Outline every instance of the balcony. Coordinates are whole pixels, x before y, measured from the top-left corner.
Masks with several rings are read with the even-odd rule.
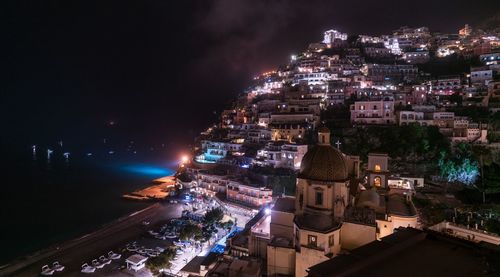
[[[301,247],[304,248],[310,249],[312,250],[325,252],[325,249],[324,244],[315,245],[313,244],[301,244]]]

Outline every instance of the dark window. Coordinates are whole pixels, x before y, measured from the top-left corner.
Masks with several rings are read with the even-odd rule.
[[[323,203],[323,192],[318,192],[320,191],[316,192],[316,196],[315,203],[317,205],[322,205]]]
[[[313,235],[308,235],[308,244],[309,246],[313,246],[316,247],[317,245],[317,237]]]
[[[329,245],[330,247],[334,245],[334,235],[330,235],[332,236],[329,236]]]

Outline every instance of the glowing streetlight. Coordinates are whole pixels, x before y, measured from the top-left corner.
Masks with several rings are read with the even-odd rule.
[[[269,208],[265,208],[265,210],[264,210],[266,215],[272,214],[271,213],[271,209]]]
[[[181,159],[181,162],[184,164],[188,162],[189,161],[189,157],[187,155],[183,155]]]

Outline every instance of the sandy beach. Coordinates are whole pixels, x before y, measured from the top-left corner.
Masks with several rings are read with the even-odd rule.
[[[164,199],[168,196],[170,191],[175,188],[176,180],[174,176],[168,176],[153,180],[153,184],[147,187],[133,192],[122,196],[126,199],[135,200],[160,200]]]
[[[98,257],[111,251],[119,253],[125,244],[141,236],[148,229],[140,223],[144,221],[149,221],[151,225],[173,218],[181,217],[182,204],[170,204],[156,203],[142,210],[121,218],[92,233],[86,235],[51,247],[38,252],[30,256],[24,257],[14,261],[10,264],[0,270],[0,276],[40,276],[40,270],[43,265],[52,263],[57,260],[67,268],[62,273],[56,273],[52,276],[81,276],[80,269],[82,264]]]

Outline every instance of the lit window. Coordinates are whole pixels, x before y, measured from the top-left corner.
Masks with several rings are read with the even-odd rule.
[[[376,166],[375,164],[375,169],[373,170],[377,171],[381,171],[381,166],[377,164]]]

